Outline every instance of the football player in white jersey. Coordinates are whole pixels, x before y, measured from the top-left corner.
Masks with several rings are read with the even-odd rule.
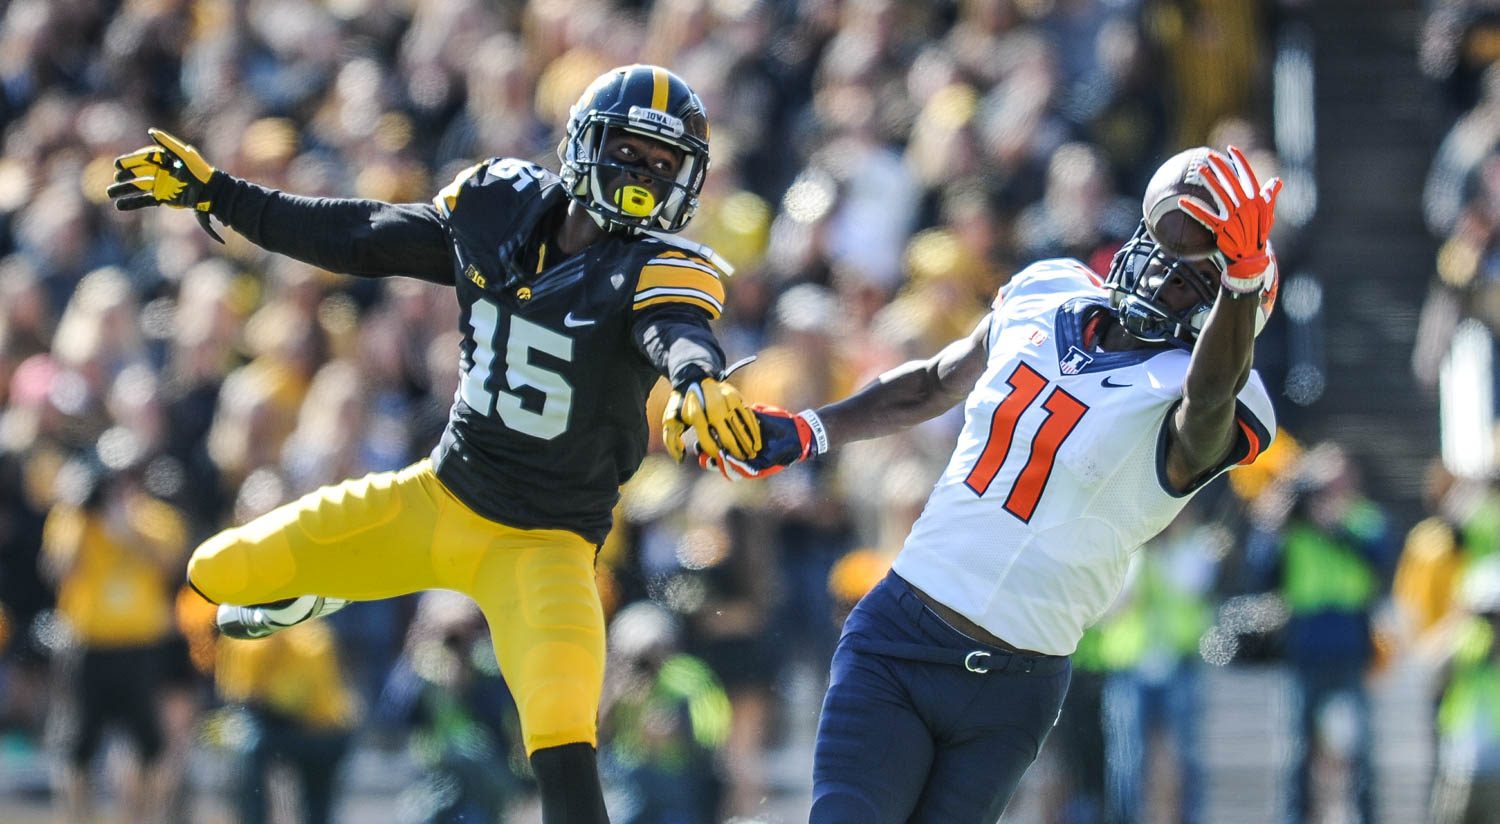
[[[1070,677],[1069,654],[1121,590],[1131,552],[1165,527],[1193,493],[1229,467],[1253,461],[1269,444],[1276,427],[1267,391],[1251,366],[1254,340],[1273,306],[1277,281],[1275,256],[1268,242],[1280,181],[1259,185],[1244,155],[1231,146],[1227,155],[1206,150],[1196,172],[1217,203],[1178,202],[1214,234],[1217,251],[1196,262],[1177,258],[1151,238],[1144,221],[1102,279],[1077,260],[1038,261],[1012,278],[973,332],[929,359],[900,366],[846,399],[796,414],[758,407],[765,447],[750,461],[701,459],[728,476],[760,477],[846,442],[887,434],[936,416],[964,400],[965,422],[952,456],[889,574],[850,614],[835,656],[818,732],[811,824],[995,823],[1056,720]]]

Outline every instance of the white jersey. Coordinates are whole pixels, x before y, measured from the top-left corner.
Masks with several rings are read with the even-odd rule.
[[[1167,491],[1163,462],[1167,416],[1180,398],[1190,353],[1175,348],[1109,352],[1085,345],[1085,325],[1109,299],[1097,275],[1076,260],[1047,260],[1032,265],[1016,275],[995,300],[987,342],[989,365],[965,401],[965,422],[951,459],[892,567],[901,577],[1015,647],[1056,655],[1072,654],[1083,631],[1103,614],[1123,586],[1131,553],[1167,526],[1190,498]],[[1274,413],[1259,375],[1253,372],[1238,398],[1239,440],[1221,470],[1251,461],[1268,446],[1275,430]]]

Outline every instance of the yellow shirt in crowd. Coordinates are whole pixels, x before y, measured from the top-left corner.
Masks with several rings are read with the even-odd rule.
[[[288,628],[263,639],[247,641],[220,638],[215,676],[219,693],[225,700],[259,705],[314,728],[335,729],[352,727],[356,721],[356,700],[343,680],[337,654],[336,638],[325,621],[311,621]]]
[[[147,645],[163,641],[172,630],[174,585],[169,570],[180,568],[186,541],[186,529],[180,514],[168,504],[150,499],[139,499],[130,506],[123,525],[112,527],[104,516],[61,505],[49,514],[44,527],[43,563],[62,572],[58,585],[58,610],[81,643],[90,647],[121,647]]]

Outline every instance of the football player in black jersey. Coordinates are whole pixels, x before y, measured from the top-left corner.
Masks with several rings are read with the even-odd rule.
[[[258,245],[331,271],[366,277],[404,275],[453,286],[461,309],[461,381],[445,432],[430,457],[406,468],[326,487],[204,542],[188,562],[189,581],[219,607],[219,626],[228,636],[259,637],[358,600],[384,598],[429,588],[455,589],[475,598],[491,626],[497,659],[518,705],[547,824],[607,821],[595,767],[596,721],[605,657],[604,619],[594,577],[595,552],[609,530],[619,487],[635,472],[647,448],[646,396],[660,375],[674,388],[663,425],[667,449],[681,461],[685,430],[692,429],[704,449],[748,460],[760,450],[758,421],[723,375],[724,357],[708,325],[722,312],[724,263],[709,249],[672,237],[692,218],[709,164],[708,121],[700,100],[681,78],[660,67],[633,64],[600,75],[575,104],[559,151],[562,175],[521,160],[493,158],[463,171],[428,204],[397,204],[355,199],[308,199],[265,188],[216,170],[191,146],[163,131],[150,130],[155,144],[116,159],[116,181],[107,192],[122,211],[157,205],[193,209],[210,234],[209,214]]]

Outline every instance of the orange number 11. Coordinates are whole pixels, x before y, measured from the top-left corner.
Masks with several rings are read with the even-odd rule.
[[[1050,476],[1058,450],[1088,410],[1087,406],[1060,387],[1055,387],[1042,404],[1048,415],[1032,438],[1029,458],[1013,483],[1003,507],[1024,522],[1029,522]],[[992,417],[989,439],[965,482],[978,496],[984,494],[1008,457],[1018,420],[1048,385],[1047,378],[1022,361],[1006,381],[1012,390],[996,409]]]

